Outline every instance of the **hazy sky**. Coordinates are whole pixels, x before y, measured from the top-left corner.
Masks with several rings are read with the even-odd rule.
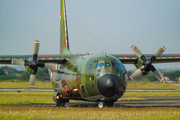
[[[84,53],[97,54],[103,51],[113,54],[134,54],[129,48],[135,43],[142,52],[142,53],[153,54],[163,45],[168,49],[164,54],[172,53],[176,54],[180,54],[180,0],[66,0],[68,24],[70,49],[72,53]],[[0,0],[0,55],[10,55],[33,54],[33,42],[37,39],[41,42],[40,45],[39,54],[59,54],[59,45],[60,47],[59,38],[59,29],[60,0]],[[180,63],[176,64],[165,64],[161,65],[157,64],[157,66],[166,68],[171,67],[175,67],[180,68]]]

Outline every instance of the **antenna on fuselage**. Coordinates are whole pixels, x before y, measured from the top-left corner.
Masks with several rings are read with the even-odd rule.
[[[107,52],[105,52],[105,56],[107,57]]]

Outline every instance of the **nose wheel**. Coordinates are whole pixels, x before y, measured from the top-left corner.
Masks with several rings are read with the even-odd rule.
[[[105,106],[109,107],[113,107],[114,105],[114,101],[108,101],[106,102],[102,101],[98,101],[98,106],[99,108],[103,108]]]
[[[105,106],[105,102],[103,101],[98,101],[98,106],[99,108],[103,108]]]

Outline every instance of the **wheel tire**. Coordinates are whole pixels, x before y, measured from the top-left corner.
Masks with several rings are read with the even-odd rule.
[[[105,106],[105,102],[103,101],[99,101],[98,103],[98,107],[101,108],[103,108]]]
[[[59,102],[57,100],[56,105],[58,107],[60,107],[61,106]]]
[[[114,106],[114,102],[112,101],[107,102],[109,103],[108,106],[109,107],[113,107]]]
[[[59,99],[56,103],[57,108],[58,107],[63,106],[65,106],[65,100],[63,98],[59,98]]]
[[[113,107],[114,105],[114,101],[107,101],[105,105],[108,107]]]

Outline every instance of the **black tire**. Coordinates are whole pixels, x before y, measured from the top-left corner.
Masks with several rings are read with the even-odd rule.
[[[59,107],[61,106],[59,102],[56,102],[56,106]]]
[[[65,102],[66,102],[63,98],[59,98],[56,103],[57,108],[58,107],[63,106],[65,106]]]
[[[107,107],[113,107],[114,105],[114,101],[107,101],[106,104]]]

